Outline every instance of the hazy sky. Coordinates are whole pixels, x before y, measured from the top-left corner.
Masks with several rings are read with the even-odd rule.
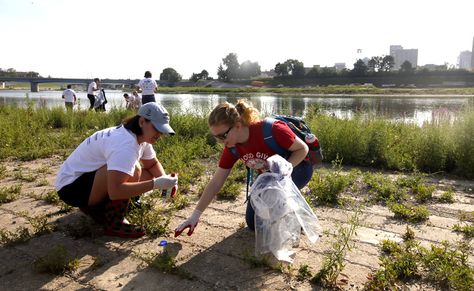
[[[205,68],[215,78],[218,65],[229,52],[237,53],[240,64],[247,60],[259,63],[262,70],[273,69],[276,63],[292,58],[302,61],[307,68],[315,65],[332,66],[337,62],[345,62],[347,67],[351,68],[356,59],[389,54],[389,46],[395,44],[418,49],[418,64],[456,64],[460,51],[471,50],[474,34],[474,0],[400,0],[396,1],[374,0],[231,0],[169,0],[165,1],[155,0],[0,0],[0,69],[14,68],[19,71],[37,71],[43,76],[90,78],[142,78],[145,70],[150,70],[156,79],[165,67],[174,67],[185,79]]]

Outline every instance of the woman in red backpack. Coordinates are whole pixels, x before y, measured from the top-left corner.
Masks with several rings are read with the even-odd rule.
[[[220,158],[217,170],[206,187],[192,215],[175,229],[175,236],[180,235],[185,229],[189,227],[188,235],[192,234],[202,213],[220,190],[235,164],[239,158],[246,166],[259,172],[269,171],[279,171],[266,160],[277,153],[265,143],[263,129],[264,121],[260,119],[259,111],[244,100],[239,100],[235,106],[227,102],[222,103],[215,107],[208,118],[208,125],[213,136],[225,146]],[[287,159],[294,167],[291,175],[294,182],[300,190],[310,181],[313,171],[311,163],[305,159],[308,153],[308,147],[305,142],[298,138],[284,121],[275,121],[272,126],[271,133],[276,142],[289,153]],[[246,221],[249,228],[254,230],[254,211],[250,203],[247,203]]]

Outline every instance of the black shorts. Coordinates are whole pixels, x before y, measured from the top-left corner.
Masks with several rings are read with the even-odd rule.
[[[83,174],[73,182],[61,188],[58,192],[59,197],[67,204],[71,206],[78,207],[87,207],[95,176],[96,171],[88,172]]]
[[[155,95],[153,94],[151,95],[142,95],[142,104],[145,104],[149,102],[156,102],[155,99]]]

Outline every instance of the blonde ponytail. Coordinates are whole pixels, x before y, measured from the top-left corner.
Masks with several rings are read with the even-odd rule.
[[[232,126],[239,121],[247,126],[260,120],[260,115],[259,111],[244,99],[240,99],[235,106],[232,103],[224,102],[216,106],[210,114],[208,120],[209,127],[210,126],[225,124]]]

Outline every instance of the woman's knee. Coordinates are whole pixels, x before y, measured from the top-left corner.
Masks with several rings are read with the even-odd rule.
[[[255,212],[250,203],[250,201],[248,201],[245,217],[248,228],[253,231],[255,230]]]
[[[310,162],[306,160],[304,160],[304,161],[294,168],[292,174],[292,179],[296,186],[300,189],[307,185],[311,179],[312,178],[313,170],[312,166]]]
[[[136,182],[140,181],[140,179],[142,175],[143,169],[142,171],[141,165],[137,162],[135,165],[134,173],[132,178],[128,181],[131,182]]]

